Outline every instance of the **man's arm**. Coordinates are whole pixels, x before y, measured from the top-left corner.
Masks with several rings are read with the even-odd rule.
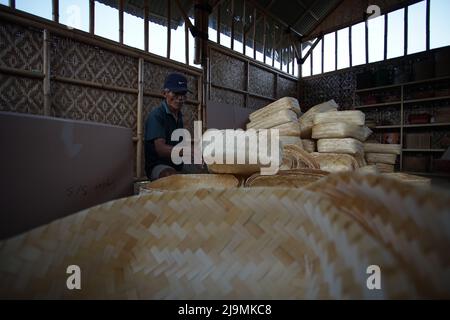
[[[159,138],[154,140],[155,149],[159,157],[170,159],[171,158],[171,154],[173,147],[173,146],[168,145],[165,143],[165,139],[161,138]]]

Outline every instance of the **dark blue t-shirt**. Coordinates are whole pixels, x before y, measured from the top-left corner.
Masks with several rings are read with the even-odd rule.
[[[149,178],[154,167],[161,164],[171,166],[177,171],[181,171],[184,165],[175,165],[170,158],[162,158],[157,154],[154,143],[155,139],[164,138],[167,145],[175,146],[182,141],[171,141],[172,134],[176,129],[183,128],[183,121],[181,112],[180,112],[177,121],[168,108],[166,101],[163,101],[160,106],[151,111],[146,121],[145,128],[145,167],[146,173]]]

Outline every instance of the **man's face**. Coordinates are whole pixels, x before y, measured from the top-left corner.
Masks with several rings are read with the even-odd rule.
[[[176,112],[180,111],[183,106],[186,99],[186,93],[176,93],[169,91],[165,91],[164,94],[168,106],[171,111],[175,111]]]

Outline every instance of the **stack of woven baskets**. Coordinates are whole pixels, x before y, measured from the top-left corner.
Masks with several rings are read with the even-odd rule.
[[[365,125],[365,118],[364,113],[357,111],[337,111],[337,105],[332,101],[325,104],[314,107],[309,111],[310,114],[308,118],[312,124],[311,133],[311,138],[317,141],[317,151],[312,154],[315,159],[319,162],[321,169],[329,172],[352,171],[365,166],[363,143],[372,132]],[[307,134],[311,125],[307,123],[304,119],[300,119],[300,123],[304,123],[307,129],[301,131]]]
[[[247,125],[247,129],[275,129],[279,130],[280,139],[281,143],[302,146],[302,142],[300,138],[300,127],[298,122],[298,118],[301,114],[299,103],[297,99],[289,97],[284,97],[260,109],[249,115],[250,122]]]
[[[397,158],[397,157],[401,152],[401,145],[395,144],[364,143],[364,148],[366,159],[368,163],[376,166],[379,172],[384,173],[393,173]]]

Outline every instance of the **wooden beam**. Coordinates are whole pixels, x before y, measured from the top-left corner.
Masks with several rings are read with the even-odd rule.
[[[270,17],[279,24],[285,28],[289,28],[290,26],[286,23],[274,15],[268,10],[267,10],[262,6],[260,5],[258,1],[254,0],[246,0],[246,2],[251,2],[257,10]],[[294,29],[291,29],[292,32],[297,35],[301,37],[303,35]]]
[[[52,18],[54,22],[59,23],[59,0],[52,0]]]
[[[256,23],[256,24],[260,22],[260,20],[266,17],[266,13],[262,11],[262,16],[258,17],[258,19],[254,19],[252,23],[245,29],[243,31],[244,34],[246,34],[252,29],[254,24]],[[264,8],[266,10],[267,10],[274,4],[275,0],[271,0]]]
[[[89,0],[89,31],[91,34],[95,34],[95,1],[93,0]]]
[[[16,5],[15,0],[9,0],[9,6],[14,9],[15,9]]]
[[[302,64],[307,60],[310,55],[312,56],[312,52],[318,44],[320,41],[321,40],[323,39],[323,35],[321,36],[315,40],[315,41],[304,57],[301,60],[301,64]]]
[[[323,36],[321,43],[321,73],[324,73],[324,59],[325,57],[324,58],[325,49],[324,51],[325,47],[325,43],[324,39],[325,39]]]
[[[317,21],[319,21],[319,19],[311,9],[307,9],[309,8],[303,3],[304,2],[300,0],[296,0],[296,1],[303,9],[308,11],[311,16]]]
[[[124,42],[124,0],[119,0],[119,43],[123,44]]]
[[[145,0],[144,7],[144,50],[147,52],[149,52],[149,5],[148,0]]]

